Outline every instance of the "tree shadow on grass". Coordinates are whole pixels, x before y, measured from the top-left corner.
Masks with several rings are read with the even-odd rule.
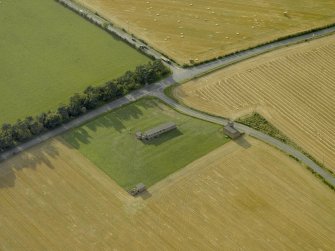
[[[64,135],[65,140],[70,143],[75,149],[79,149],[82,144],[89,144],[92,139],[92,132],[97,132],[101,128],[112,128],[120,133],[123,131],[128,129],[125,123],[127,120],[134,119],[140,119],[143,115],[143,110],[149,109],[157,106],[157,102],[149,99],[144,99],[130,104],[113,111],[101,116],[93,121],[89,122],[85,125],[72,130],[68,133]]]
[[[142,110],[154,107],[157,107],[157,102],[149,99],[131,104],[130,110],[128,106],[111,112],[97,119],[90,122],[84,126],[79,127],[64,135],[65,140],[72,144],[66,144],[79,150],[81,144],[89,144],[92,138],[91,133],[98,130],[100,128],[113,128],[119,132],[125,129],[124,121],[135,118],[140,118],[143,114]],[[18,153],[12,156],[7,160],[0,162],[0,188],[15,187],[16,173],[26,168],[36,169],[39,166],[45,166],[54,170],[55,167],[49,159],[57,158],[60,154],[56,147],[52,143],[34,146],[31,150]],[[163,142],[157,141],[153,144],[159,144]]]
[[[30,151],[22,152],[12,156],[7,160],[0,162],[0,189],[3,188],[15,187],[16,173],[23,170],[25,168],[36,169],[37,166],[44,165],[49,168],[54,169],[55,167],[50,160],[52,158],[56,158],[59,154],[58,150],[51,144],[44,144],[43,147],[39,146],[35,147]]]

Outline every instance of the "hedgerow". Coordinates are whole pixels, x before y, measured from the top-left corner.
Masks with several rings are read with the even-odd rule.
[[[161,61],[156,60],[145,65],[140,65],[133,71],[128,71],[122,76],[114,80],[109,81],[100,86],[89,86],[81,93],[77,93],[72,96],[67,104],[61,104],[56,110],[44,112],[36,116],[29,116],[23,119],[19,119],[15,124],[4,123],[0,129],[0,152],[3,152],[20,144],[49,130],[51,130],[77,117],[106,103],[121,97],[132,91],[140,88],[148,84],[151,84],[166,76],[170,73],[169,69],[165,67]]]

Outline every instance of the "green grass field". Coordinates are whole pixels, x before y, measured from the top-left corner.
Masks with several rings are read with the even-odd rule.
[[[53,0],[35,0],[31,1],[23,0],[0,1],[0,53],[1,57],[0,64],[0,124],[7,122],[14,122],[19,118],[23,118],[28,115],[34,115],[54,108],[60,103],[66,102],[68,97],[83,90],[89,85],[97,85],[121,75],[126,71],[134,69],[138,65],[151,60],[134,49],[102,30]]]
[[[208,153],[228,141],[223,134],[220,126],[186,116],[179,113],[166,106],[154,99],[143,99],[134,103],[121,108],[97,119],[64,135],[65,140],[80,151],[84,155],[116,181],[123,188],[128,189],[140,182],[150,186],[168,175],[185,166],[189,163]],[[135,138],[134,133],[138,130],[144,131],[167,121],[172,121],[177,124],[178,130],[170,132],[145,144]]]

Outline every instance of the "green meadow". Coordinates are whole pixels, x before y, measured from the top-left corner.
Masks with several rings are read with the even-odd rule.
[[[28,115],[35,115],[41,112],[56,108],[58,104],[66,102],[70,96],[77,92],[83,91],[88,85],[98,85],[121,75],[128,70],[134,69],[137,65],[146,63],[151,60],[123,42],[102,30],[53,0],[5,0],[0,2],[0,95],[0,124],[7,122],[13,122]]]
[[[143,182],[146,186],[150,186],[174,172],[229,141],[224,135],[220,126],[190,117],[179,113],[153,98],[143,99],[113,111],[63,135],[63,138],[73,147],[77,149],[85,156],[112,178],[121,186],[127,190],[138,183]],[[137,130],[144,131],[150,129],[158,125],[169,121],[176,122],[178,129],[167,133],[146,143],[136,139],[135,134]]]

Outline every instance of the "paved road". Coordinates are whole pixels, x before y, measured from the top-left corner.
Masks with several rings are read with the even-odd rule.
[[[335,32],[335,24],[334,26],[305,34],[267,44],[231,55],[226,57],[190,68],[184,69],[173,63],[171,65],[165,64],[170,67],[175,74],[174,78],[176,82],[180,82],[200,76],[204,74],[226,66],[232,64],[236,63],[251,57],[277,49],[297,43],[310,40],[327,35]],[[158,51],[135,38],[121,29],[112,25],[108,25],[107,30],[116,35],[135,47],[140,49],[140,46],[145,46],[149,48],[144,51],[147,54],[152,56],[157,59],[160,59],[164,56]],[[89,10],[69,0],[57,0],[64,4],[74,11],[85,16],[88,19],[100,26],[102,26],[109,21],[99,16],[98,16]]]
[[[83,6],[79,5],[75,3],[70,0],[56,0],[59,2],[68,7],[68,8],[81,15],[95,24],[99,26],[104,28],[109,32],[113,34],[122,39],[136,48],[137,48],[143,51],[144,53],[157,59],[161,59],[163,56],[162,54],[148,45],[131,35],[126,32],[120,28],[109,24],[110,22],[102,17],[99,16]],[[169,66],[177,69],[182,69],[177,65],[173,63]],[[105,28],[105,24],[108,24],[106,28]],[[145,49],[140,49],[144,47]]]
[[[226,119],[208,115],[181,105],[168,97],[163,92],[165,88],[177,82],[180,83],[209,72],[266,52],[286,46],[307,40],[330,34],[335,32],[335,26],[329,28],[292,38],[262,46],[232,55],[225,58],[201,65],[187,69],[183,69],[175,65],[170,66],[173,74],[169,77],[152,85],[144,87],[140,90],[134,91],[124,97],[111,102],[72,121],[54,130],[48,132],[0,155],[0,160],[5,160],[16,154],[61,134],[71,129],[79,126],[105,113],[146,96],[155,96],[168,104],[177,110],[185,114],[208,121],[219,124],[224,125],[228,122]],[[295,149],[275,139],[270,136],[241,124],[236,124],[237,129],[277,148],[288,154],[293,156],[312,169],[326,180],[330,184],[335,185],[335,177],[323,169],[310,159]],[[118,29],[110,26],[111,29],[117,29],[118,35],[125,39],[130,39],[129,43],[134,43],[138,46],[141,42],[133,41],[129,35]],[[80,13],[82,9],[68,0],[59,0],[70,5],[69,7]],[[106,22],[103,19],[89,12],[85,15],[93,15],[95,22]],[[160,54],[150,47],[149,49],[155,57],[160,58]]]
[[[330,184],[335,185],[335,177],[327,171],[322,168],[313,161],[303,154],[294,148],[268,135],[244,125],[243,124],[235,123],[235,127],[240,131],[244,133],[260,140],[284,152],[289,155],[293,156],[304,164],[312,169],[326,180]],[[172,107],[180,112],[190,116],[198,118],[218,124],[225,125],[227,124],[228,120],[199,112],[179,104],[165,95],[164,93],[159,90],[153,94]]]

